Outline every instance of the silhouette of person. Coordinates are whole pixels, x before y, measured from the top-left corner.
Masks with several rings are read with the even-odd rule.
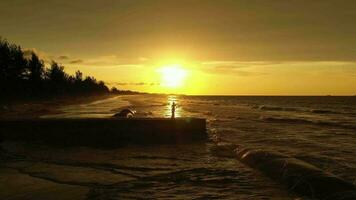
[[[177,105],[174,101],[171,106],[171,111],[172,113],[171,118],[174,119],[175,117],[175,112]]]

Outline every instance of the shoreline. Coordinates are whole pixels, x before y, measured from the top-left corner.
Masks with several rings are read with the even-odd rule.
[[[77,96],[65,96],[57,98],[53,98],[46,100],[35,100],[19,102],[16,102],[12,104],[0,104],[0,119],[19,119],[38,118],[43,115],[58,114],[63,113],[59,109],[60,107],[68,105],[74,105],[93,102],[98,100],[102,100],[114,97],[120,95],[116,94],[97,94],[99,95]]]

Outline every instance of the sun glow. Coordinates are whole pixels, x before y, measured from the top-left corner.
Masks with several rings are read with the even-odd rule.
[[[161,73],[162,84],[163,86],[172,88],[176,88],[180,87],[184,85],[184,81],[186,78],[187,74],[187,70],[185,70],[182,66],[178,64],[173,64],[175,65],[166,65],[159,69],[160,75]]]

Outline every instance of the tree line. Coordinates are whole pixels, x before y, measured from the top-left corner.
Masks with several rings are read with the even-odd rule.
[[[46,97],[54,97],[64,95],[78,95],[101,94],[111,92],[103,81],[97,81],[93,76],[86,76],[84,77],[82,72],[78,71],[74,75],[70,75],[64,71],[64,66],[54,61],[52,61],[49,67],[46,67],[44,62],[35,52],[31,51],[29,56],[26,56],[25,53],[19,45],[9,43],[8,41],[0,37],[0,97],[2,100],[7,99],[26,99]],[[113,93],[120,93],[120,90],[114,88]]]

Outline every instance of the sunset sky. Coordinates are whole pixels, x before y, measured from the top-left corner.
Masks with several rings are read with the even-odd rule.
[[[108,84],[119,88],[150,92],[222,95],[356,95],[356,1],[330,0],[178,0],[80,0],[73,1],[38,0],[0,0],[0,35],[10,41],[20,45],[24,48],[34,50],[46,61],[55,60],[64,65],[70,74],[79,69],[86,75],[92,75]]]

